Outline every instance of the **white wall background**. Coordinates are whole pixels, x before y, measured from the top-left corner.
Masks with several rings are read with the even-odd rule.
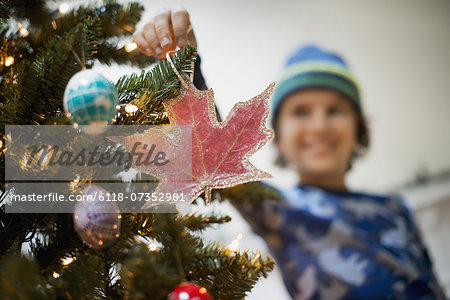
[[[218,107],[225,116],[236,102],[247,100],[262,91],[271,81],[276,81],[288,56],[304,43],[314,43],[342,54],[348,62],[360,84],[363,96],[363,106],[370,123],[372,143],[369,153],[355,167],[347,179],[352,188],[374,191],[381,191],[394,188],[413,178],[417,172],[425,169],[431,174],[450,169],[450,2],[446,0],[430,0],[365,1],[353,0],[327,1],[322,0],[306,1],[230,0],[226,1],[186,0],[154,0],[141,2],[147,7],[141,25],[160,9],[164,7],[171,8],[181,4],[189,11],[198,42],[198,49],[203,61],[202,68],[209,87],[214,89]],[[289,185],[296,181],[296,177],[272,166],[270,158],[274,156],[273,147],[266,147],[254,156],[254,164],[273,173],[275,183]],[[120,67],[99,67],[112,80],[138,69]]]
[[[361,86],[364,110],[370,121],[372,143],[369,154],[356,165],[348,177],[348,183],[353,189],[377,192],[392,190],[413,178],[418,171],[427,170],[431,175],[450,168],[450,1],[442,0],[361,1],[357,0],[326,1],[322,0],[308,1],[229,0],[225,1],[163,0],[143,1],[146,6],[143,22],[163,7],[170,8],[181,4],[189,11],[198,42],[198,48],[203,60],[203,72],[209,86],[214,89],[217,104],[222,114],[227,114],[235,102],[249,99],[262,91],[271,82],[276,80],[286,59],[301,43],[312,42],[339,52],[345,56]],[[231,224],[206,232],[205,237],[229,243],[240,232],[244,233],[242,248],[265,249],[263,241],[250,233],[248,227],[229,205],[209,207],[230,214],[235,218]],[[275,168],[271,163],[275,155],[273,147],[266,146],[252,159],[255,165],[274,174],[273,183],[282,186],[296,183],[296,174]],[[260,281],[249,299],[289,299],[285,291],[278,273],[274,271],[268,279]],[[120,67],[99,67],[112,80],[137,69]]]

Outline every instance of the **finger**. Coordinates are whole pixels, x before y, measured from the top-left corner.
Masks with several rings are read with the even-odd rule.
[[[151,21],[144,26],[144,30],[143,33],[146,40],[150,45],[151,50],[155,55],[159,57],[162,55],[163,51],[158,38],[155,31],[154,25]]]
[[[135,42],[139,50],[144,53],[144,54],[149,56],[153,55],[150,45],[145,38],[142,30],[138,30],[140,31],[136,31],[133,35],[133,42]]]
[[[154,21],[155,26],[154,27],[158,38],[162,47],[166,49],[168,49],[172,44],[172,40],[170,28],[171,23],[170,18],[170,12],[166,9],[164,9],[155,16]]]
[[[171,17],[174,35],[175,39],[177,42],[178,46],[183,47],[187,45],[188,41],[187,36],[190,23],[189,16],[188,12],[183,8],[179,7],[174,9],[171,13]]]

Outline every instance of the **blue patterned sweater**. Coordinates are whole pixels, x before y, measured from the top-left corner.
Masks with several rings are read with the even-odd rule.
[[[261,205],[246,206],[233,203],[252,227],[254,231],[264,238],[280,269],[286,286],[293,299],[445,299],[433,273],[431,263],[411,214],[400,198],[395,196],[390,197],[348,192],[329,191],[307,185],[298,185],[290,189],[281,191],[283,198],[280,202],[265,199]]]

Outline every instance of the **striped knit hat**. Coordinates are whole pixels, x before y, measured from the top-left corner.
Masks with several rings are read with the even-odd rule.
[[[361,112],[360,96],[358,86],[350,72],[348,66],[341,57],[334,53],[325,51],[313,45],[309,45],[301,48],[290,57],[274,91],[271,102],[272,126],[274,128],[274,118],[283,99],[290,94],[296,91],[307,88],[318,87],[328,88],[340,92],[349,98],[354,103],[356,108]]]

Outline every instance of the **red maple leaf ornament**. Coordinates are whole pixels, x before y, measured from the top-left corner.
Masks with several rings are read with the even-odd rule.
[[[273,131],[266,127],[266,122],[269,112],[268,101],[273,91],[275,83],[270,84],[264,92],[245,102],[236,103],[224,122],[218,122],[215,110],[213,90],[201,91],[196,89],[190,80],[186,80],[182,86],[178,97],[164,101],[163,104],[167,112],[171,125],[181,125],[175,127],[173,138],[169,139],[165,133],[156,129],[150,129],[141,134],[129,136],[121,140],[115,139],[129,149],[137,142],[148,145],[155,144],[169,154],[171,163],[159,167],[137,166],[133,163],[133,167],[140,171],[158,177],[160,182],[154,193],[185,193],[189,204],[204,192],[206,201],[209,205],[211,198],[211,190],[230,187],[240,184],[270,178],[270,174],[254,167],[249,161],[249,157],[269,141],[273,136]],[[149,202],[142,207],[148,208],[156,204]],[[187,164],[190,155],[192,164]],[[148,149],[141,149],[144,154]]]

